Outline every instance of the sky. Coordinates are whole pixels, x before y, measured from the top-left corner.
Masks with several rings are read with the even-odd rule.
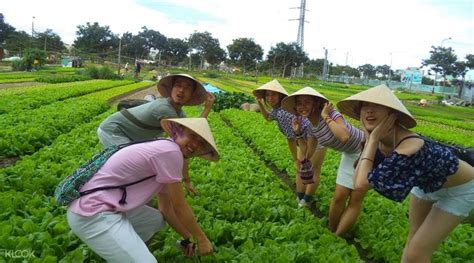
[[[84,0],[80,1],[58,0],[0,0],[0,13],[4,14],[5,22],[20,30],[31,32],[33,23],[35,32],[40,32],[49,29],[60,36],[65,43],[72,44],[76,36],[77,26],[97,22],[102,26],[109,26],[112,33],[121,35],[126,32],[136,34],[144,27],[158,31],[167,37],[186,39],[194,32],[208,31],[217,39],[224,50],[234,39],[246,37],[251,38],[264,49],[265,56],[272,46],[279,42],[289,43],[297,40],[298,27],[300,11],[301,0],[124,0]],[[304,32],[304,50],[311,59],[324,58],[324,49],[328,49],[328,60],[334,64],[356,67],[368,63],[375,66],[385,64],[397,69],[421,66],[422,59],[427,59],[432,46],[452,47],[459,60],[464,60],[466,54],[474,54],[474,1],[468,0],[306,0],[306,6]]]

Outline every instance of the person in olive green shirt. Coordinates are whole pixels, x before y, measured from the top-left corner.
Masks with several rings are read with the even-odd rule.
[[[187,117],[181,107],[186,106],[198,105],[204,103],[204,109],[200,116],[206,118],[211,110],[215,99],[214,95],[206,91],[200,82],[193,77],[186,74],[172,74],[161,79],[158,84],[158,90],[162,97],[150,102],[128,109],[117,112],[105,119],[100,125],[97,131],[99,140],[104,147],[133,142],[149,140],[162,136],[163,132],[160,122],[162,119],[175,118],[182,118]],[[185,162],[184,175],[184,180],[187,190],[192,193],[196,193],[189,180],[187,162]]]

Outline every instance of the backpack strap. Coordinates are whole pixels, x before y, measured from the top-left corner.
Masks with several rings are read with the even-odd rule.
[[[123,191],[121,199],[119,200],[119,204],[124,205],[122,204],[126,204],[126,198],[127,196],[126,187],[140,183],[149,179],[155,177],[155,175],[150,175],[152,176],[149,176],[133,182],[115,186],[109,186],[99,187],[87,190],[79,193],[81,197],[95,192],[97,191],[115,189],[120,189]]]
[[[120,113],[126,118],[137,126],[144,129],[149,130],[159,130],[163,129],[159,126],[154,126],[144,123],[138,119],[126,109],[122,109],[121,111],[120,109]]]
[[[107,186],[99,187],[91,189],[81,192],[79,192],[80,197],[93,193],[97,191],[115,189],[120,189],[123,191],[121,199],[119,200],[119,204],[124,205],[122,204],[126,204],[126,198],[127,196],[126,187],[140,183],[156,176],[157,175],[152,175],[150,176],[149,176],[133,182],[115,186]],[[146,140],[136,141],[119,145],[117,151],[128,146],[135,144],[161,140],[165,140],[172,141],[171,139],[163,138],[160,138],[156,139]]]

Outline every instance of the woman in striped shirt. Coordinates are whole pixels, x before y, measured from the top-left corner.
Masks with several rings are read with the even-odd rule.
[[[325,147],[333,149],[342,153],[340,164],[337,175],[335,192],[330,205],[329,214],[329,228],[338,235],[342,235],[349,231],[356,221],[362,207],[362,201],[367,191],[358,191],[354,190],[352,177],[354,173],[354,164],[360,154],[362,142],[364,135],[362,131],[350,125],[325,97],[311,87],[306,87],[301,89],[284,99],[282,103],[284,109],[297,115],[307,117],[310,121],[312,125],[312,130],[311,135],[306,139],[307,149],[306,156],[312,157],[315,152],[319,149]],[[320,171],[323,160],[320,158],[313,158],[313,169]],[[294,128],[298,134],[299,124],[295,121]]]

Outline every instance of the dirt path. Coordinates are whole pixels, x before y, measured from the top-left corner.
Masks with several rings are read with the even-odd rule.
[[[46,85],[46,83],[40,82],[18,82],[16,83],[0,83],[0,89],[15,88],[19,87],[20,88],[27,88],[40,85]]]

